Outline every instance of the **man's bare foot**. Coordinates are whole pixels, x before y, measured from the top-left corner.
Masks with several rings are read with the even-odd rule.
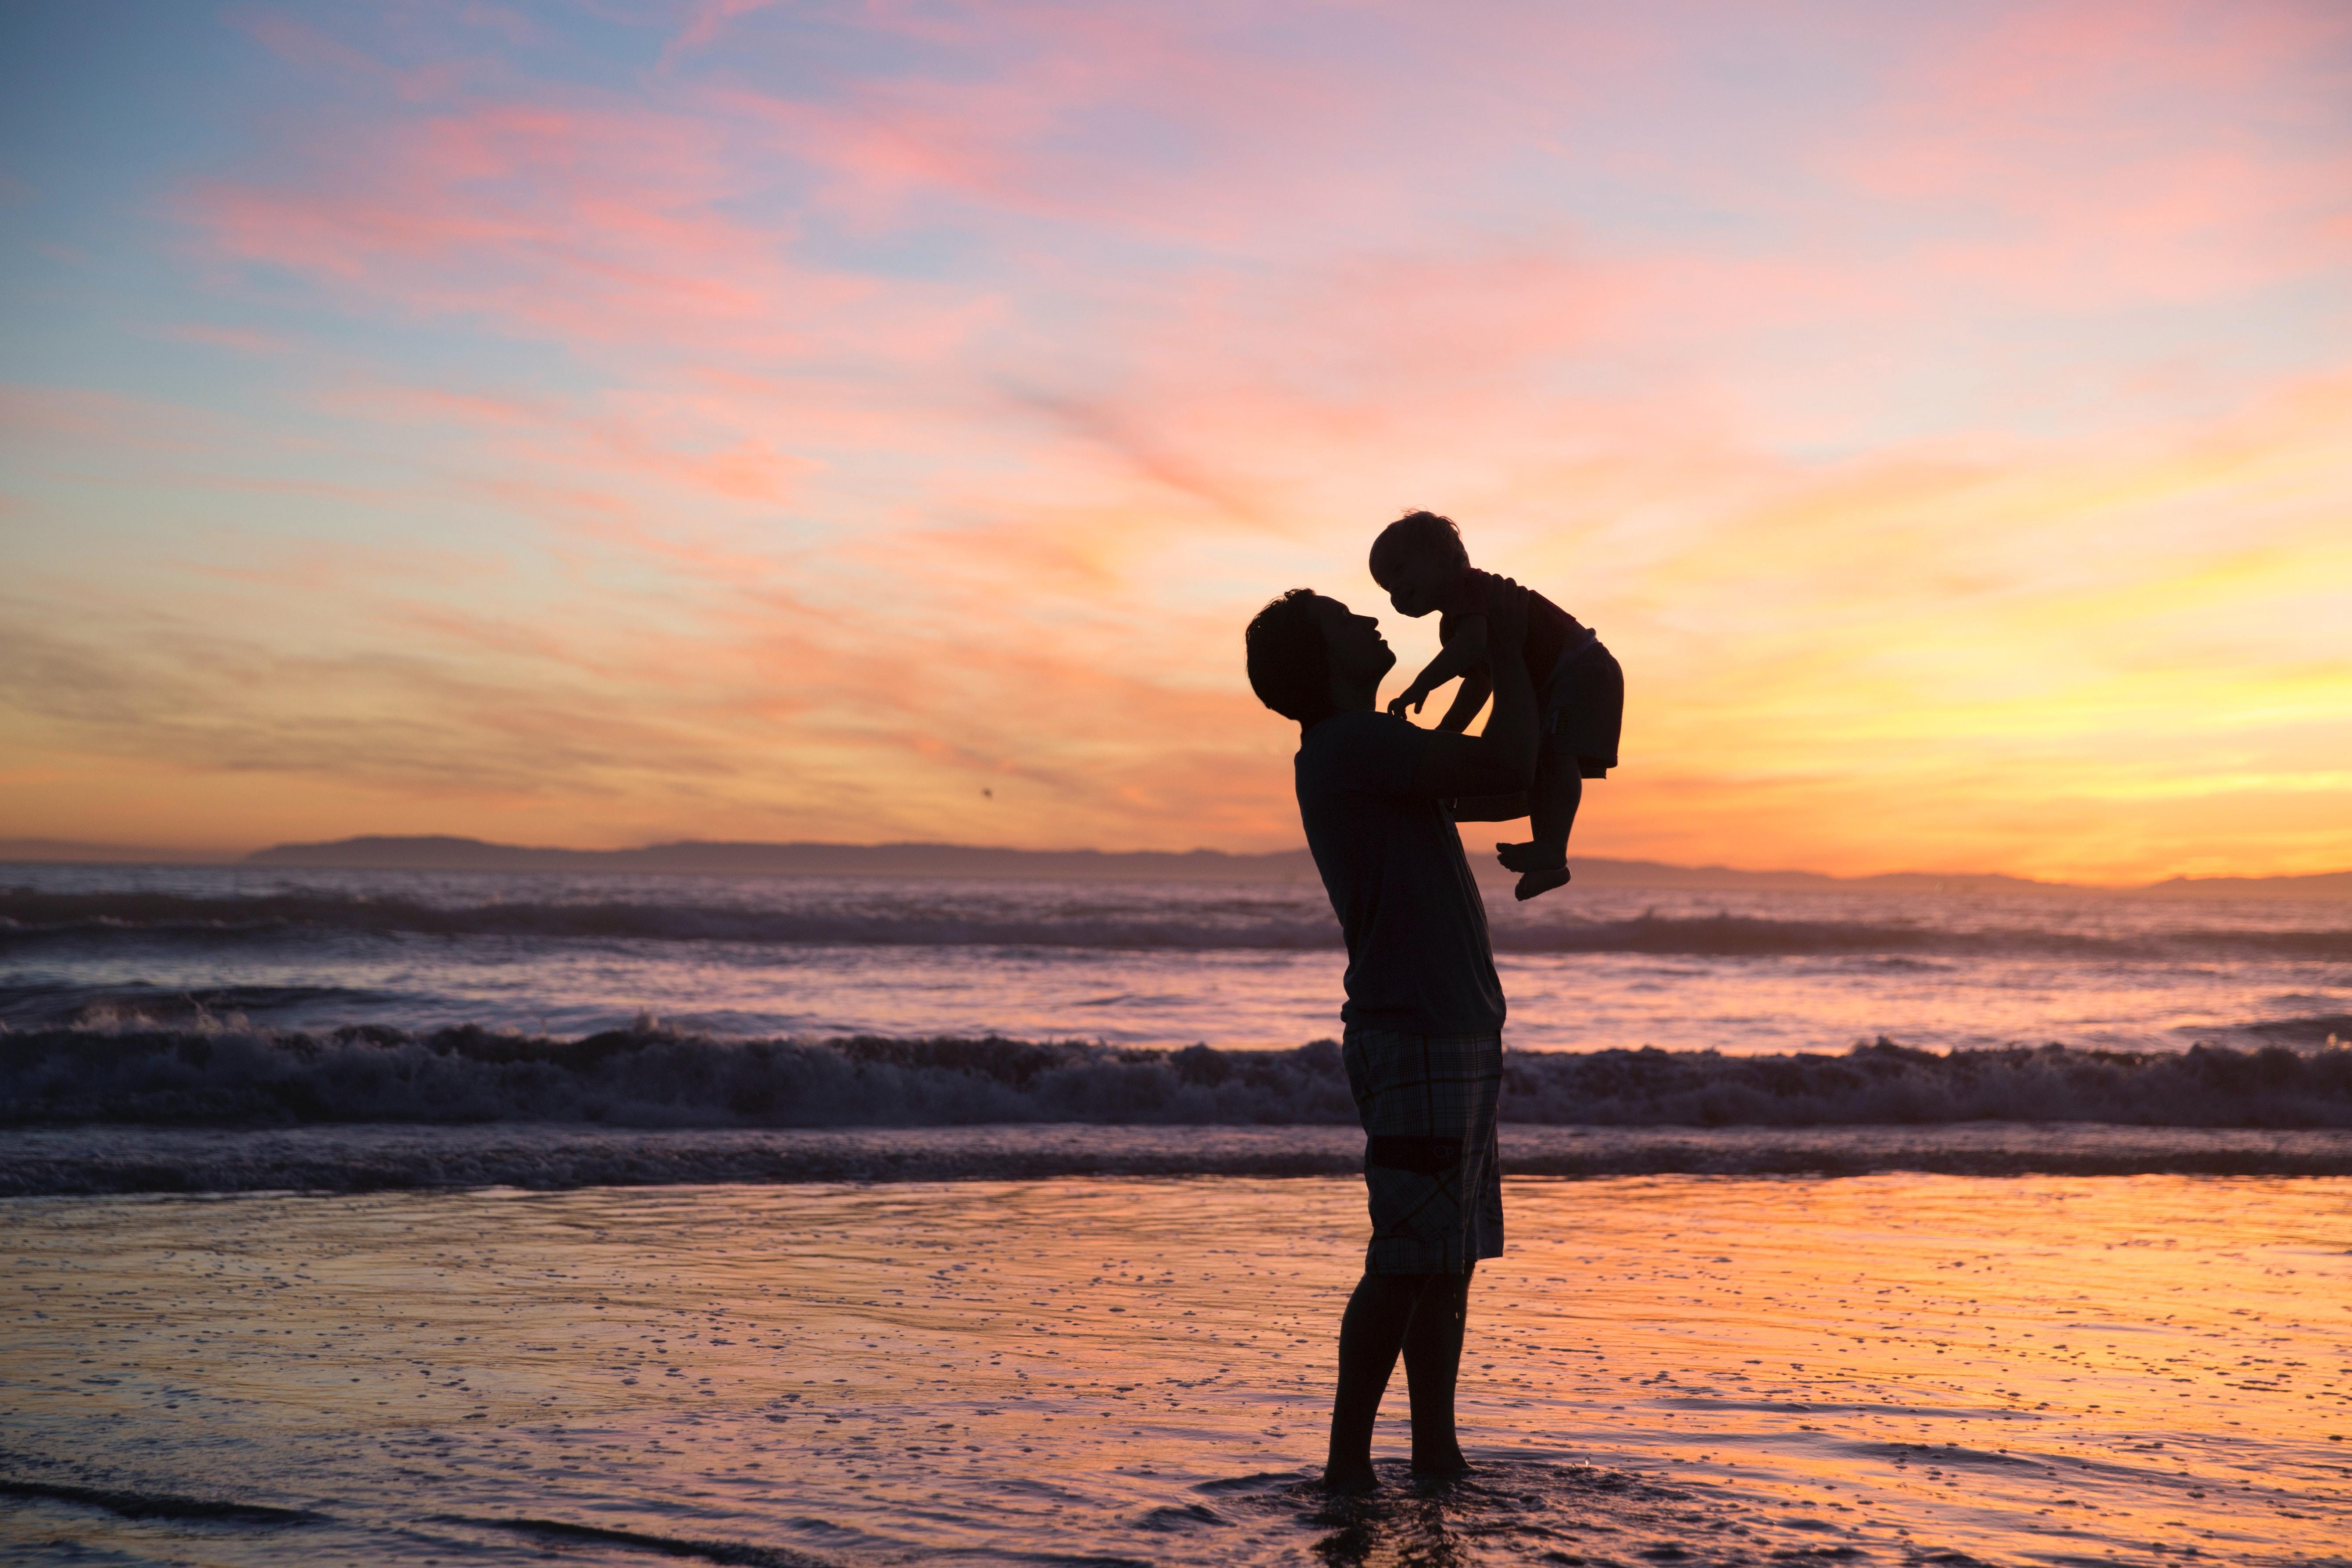
[[[1515,898],[1522,902],[1568,884],[1571,879],[1570,870],[1563,867],[1526,871],[1519,879],[1515,888]]]
[[[1457,1447],[1454,1446],[1448,1453],[1425,1455],[1416,1452],[1412,1460],[1411,1470],[1416,1478],[1433,1479],[1453,1478],[1469,1473],[1472,1468]]]
[[[1344,1463],[1335,1461],[1328,1464],[1321,1481],[1327,1490],[1335,1493],[1361,1493],[1376,1490],[1381,1483],[1370,1461]]]
[[[1507,843],[1497,842],[1495,847],[1497,860],[1507,869],[1522,873],[1541,868],[1544,861],[1549,858],[1537,843]]]

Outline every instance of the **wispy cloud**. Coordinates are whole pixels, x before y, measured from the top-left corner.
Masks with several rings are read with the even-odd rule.
[[[200,322],[172,323],[160,330],[160,335],[175,342],[228,349],[245,353],[271,354],[287,353],[291,346],[288,341],[276,335],[254,331]]]
[[[1402,5],[785,5],[706,0],[565,21],[471,7],[244,16],[267,108],[219,104],[214,150],[150,202],[173,222],[185,295],[113,310],[205,347],[226,397],[128,371],[12,388],[0,466],[12,526],[43,530],[37,589],[7,611],[13,679],[0,731],[41,765],[0,794],[20,831],[72,838],[167,837],[90,775],[248,781],[202,798],[207,839],[407,824],[488,831],[527,808],[541,839],[643,832],[1258,847],[1297,842],[1285,726],[1255,707],[1239,674],[1239,625],[1268,594],[1303,581],[1377,607],[1362,559],[1379,522],[1414,504],[1462,517],[1475,552],[1600,626],[1630,670],[1626,763],[1578,828],[1589,851],[1863,869],[1920,866],[2116,878],[2352,864],[2352,829],[2323,808],[2352,753],[2352,671],[2330,629],[2352,616],[2351,430],[2352,26],[2336,7],[2286,3],[1805,8],[1489,4],[1469,16]],[[1429,626],[1391,628],[1408,662],[1433,651]]]

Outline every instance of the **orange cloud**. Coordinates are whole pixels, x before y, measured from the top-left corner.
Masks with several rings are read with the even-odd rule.
[[[1268,594],[1302,582],[1380,608],[1362,563],[1372,530],[1412,504],[1459,515],[1479,560],[1537,585],[1601,628],[1630,670],[1627,761],[1578,829],[1588,851],[1864,870],[1914,866],[2129,879],[2179,869],[2315,869],[2352,862],[2352,834],[2325,809],[2352,752],[2345,659],[2347,384],[2342,19],[2323,7],[2125,5],[1840,12],[1793,57],[1773,16],[1496,7],[1475,25],[1412,7],[886,6],[829,11],[716,0],[664,13],[628,60],[571,75],[539,23],[448,26],[261,18],[251,28],[320,101],[181,191],[201,296],[140,317],[264,323],[174,331],[229,348],[299,340],[305,353],[215,363],[224,395],[200,410],[131,386],[16,388],[5,489],[44,547],[6,620],[13,668],[0,738],[42,763],[0,798],[18,832],[154,840],[95,769],[203,802],[207,840],[414,826],[597,841],[668,834],[1265,848],[1297,842],[1286,725],[1257,709],[1240,678],[1238,627]],[[1428,623],[1391,625],[1407,670],[1434,649]]]

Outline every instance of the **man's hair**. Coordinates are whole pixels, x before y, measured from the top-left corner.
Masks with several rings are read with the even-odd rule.
[[[1413,510],[1391,523],[1376,537],[1370,553],[1370,571],[1375,581],[1387,584],[1394,567],[1408,558],[1432,560],[1456,567],[1465,567],[1470,563],[1456,524],[1447,517],[1426,510]]]
[[[1294,588],[1265,605],[1245,630],[1246,670],[1252,689],[1267,708],[1307,727],[1333,712],[1328,648],[1322,625],[1313,606],[1317,596],[1311,589]]]

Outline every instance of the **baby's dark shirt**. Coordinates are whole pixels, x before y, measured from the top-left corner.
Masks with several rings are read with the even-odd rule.
[[[1562,654],[1588,640],[1588,633],[1580,622],[1544,596],[1529,589],[1527,631],[1523,646],[1525,662],[1533,684],[1540,692]],[[1451,590],[1438,601],[1440,641],[1450,643],[1463,616],[1489,616],[1494,594],[1506,581],[1496,574],[1472,567],[1464,569]]]

